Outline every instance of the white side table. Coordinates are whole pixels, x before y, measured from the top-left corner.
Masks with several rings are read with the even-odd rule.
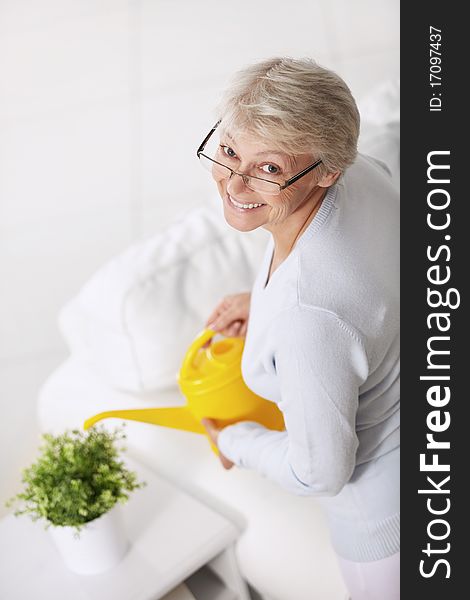
[[[239,533],[235,526],[225,518],[134,460],[126,459],[130,468],[138,473],[139,479],[147,481],[147,487],[134,492],[122,510],[126,527],[131,544],[128,553],[116,567],[102,574],[82,576],[75,574],[67,569],[43,526],[26,516],[16,517],[9,515],[0,521],[0,599],[5,600],[28,600],[32,598],[52,600],[154,600],[162,598],[205,564],[222,580],[226,588],[223,597],[235,600],[249,600],[250,596],[246,585],[239,572],[234,552],[234,545]]]

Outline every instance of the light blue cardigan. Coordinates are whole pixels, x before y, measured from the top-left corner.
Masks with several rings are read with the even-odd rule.
[[[242,364],[243,378],[254,392],[278,404],[284,415],[287,431],[274,433],[255,423],[245,422],[227,427],[219,434],[219,447],[224,454],[239,466],[256,470],[296,494],[318,496],[326,511],[336,552],[348,560],[369,561],[383,558],[399,551],[399,200],[388,175],[373,159],[359,155],[355,162],[327,193],[318,212],[289,255],[267,281],[273,250],[271,239],[252,292],[249,323]]]

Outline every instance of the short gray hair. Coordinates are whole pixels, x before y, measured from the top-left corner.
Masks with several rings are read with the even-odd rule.
[[[236,73],[231,86],[227,89],[217,110],[222,130],[232,134],[241,133],[253,134],[274,145],[276,149],[296,155],[310,153],[323,161],[323,174],[338,171],[342,172],[355,160],[360,126],[360,118],[356,103],[346,83],[335,73],[320,66],[310,59],[273,58],[249,66]]]

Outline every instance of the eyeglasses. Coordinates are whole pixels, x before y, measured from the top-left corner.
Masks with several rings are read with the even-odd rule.
[[[234,175],[241,177],[248,188],[254,191],[270,195],[278,195],[283,190],[297,181],[302,177],[310,172],[322,163],[321,158],[281,184],[277,182],[272,181],[262,178],[237,172],[230,167],[212,158],[203,152],[212,136],[216,130],[221,121],[219,120],[213,127],[201,143],[197,151],[197,155],[202,165],[214,175],[221,178],[226,177],[230,178]]]

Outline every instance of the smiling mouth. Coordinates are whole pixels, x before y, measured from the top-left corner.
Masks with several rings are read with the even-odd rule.
[[[266,205],[267,204],[261,203],[251,203],[247,204],[241,203],[235,200],[228,194],[227,193],[227,198],[230,204],[235,207],[242,210],[255,210]]]

